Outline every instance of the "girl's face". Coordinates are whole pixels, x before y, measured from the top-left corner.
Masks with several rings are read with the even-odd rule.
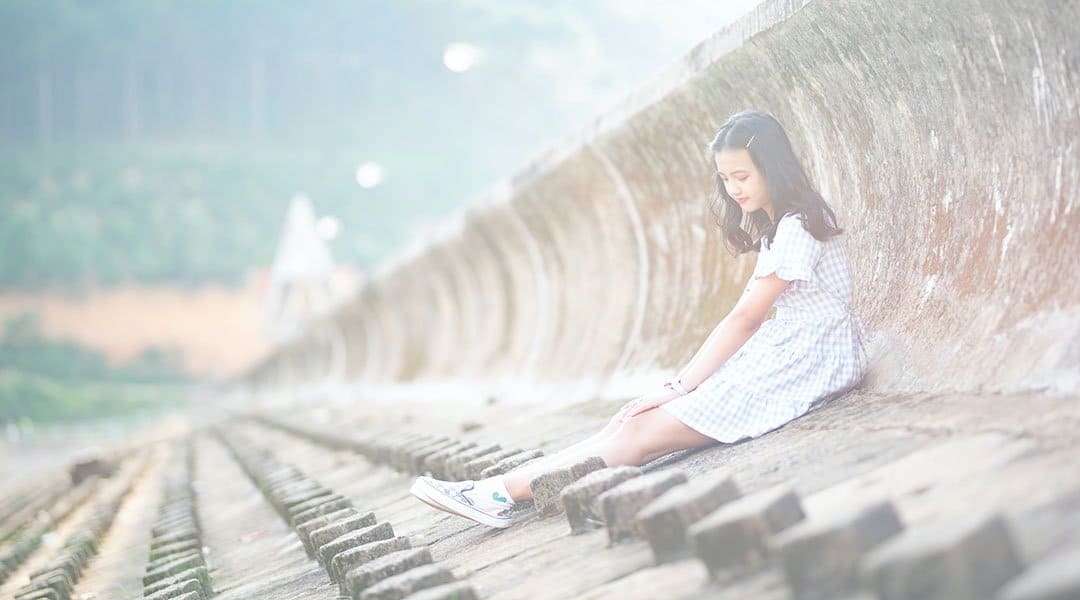
[[[764,176],[755,165],[748,150],[744,148],[725,149],[715,154],[715,161],[718,173],[728,195],[736,201],[745,213],[763,209],[773,220],[773,209],[768,193],[767,181]]]

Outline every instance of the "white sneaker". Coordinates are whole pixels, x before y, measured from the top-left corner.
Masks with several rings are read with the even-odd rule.
[[[413,484],[410,491],[417,498],[435,508],[496,528],[505,528],[511,526],[512,503],[506,498],[495,493],[489,498],[481,497],[474,488],[475,482],[471,480],[460,482],[449,482],[421,476]]]

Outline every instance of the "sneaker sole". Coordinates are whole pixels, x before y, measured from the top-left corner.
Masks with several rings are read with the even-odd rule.
[[[512,525],[511,520],[494,518],[470,506],[463,504],[431,487],[418,478],[409,491],[420,500],[440,510],[454,514],[494,528],[506,528]]]
[[[459,516],[464,516],[459,513],[441,505],[432,500],[427,496],[427,492],[430,488],[426,483],[421,480],[417,479],[410,488],[410,493],[422,502],[438,510]]]

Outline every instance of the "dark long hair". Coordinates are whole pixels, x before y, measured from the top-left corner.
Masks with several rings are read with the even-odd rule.
[[[767,239],[771,245],[777,224],[788,212],[801,214],[805,229],[821,242],[844,231],[839,227],[834,213],[813,185],[793,150],[790,142],[780,123],[773,116],[754,110],[743,110],[732,115],[721,127],[708,147],[707,155],[711,168],[715,172],[714,154],[726,149],[747,148],[753,162],[765,177],[776,221],[772,221],[764,210],[757,210],[745,215],[740,205],[728,195],[720,175],[716,172],[716,192],[712,208],[722,232],[725,245],[735,256],[751,251],[760,251],[761,238]],[[743,229],[744,221],[750,231]]]

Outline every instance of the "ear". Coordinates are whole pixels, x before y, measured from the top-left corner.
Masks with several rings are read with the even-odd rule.
[[[758,327],[766,320],[766,315],[777,299],[787,288],[790,282],[779,278],[774,272],[767,276],[751,279],[749,286],[738,301],[730,314],[734,317]]]

